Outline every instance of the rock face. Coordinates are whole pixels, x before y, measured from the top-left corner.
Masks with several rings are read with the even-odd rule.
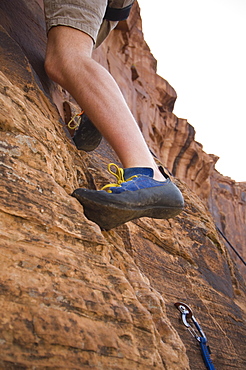
[[[174,305],[177,300],[189,304],[208,337],[216,369],[244,369],[246,365],[245,347],[246,311],[246,288],[238,269],[215,229],[214,222],[203,201],[209,199],[211,184],[225,192],[223,201],[217,199],[213,206],[218,215],[233,202],[235,210],[240,199],[243,215],[245,198],[241,197],[227,197],[228,188],[222,188],[226,180],[216,179],[213,167],[216,158],[203,152],[201,145],[194,141],[194,129],[185,121],[177,118],[171,113],[176,93],[167,82],[155,74],[155,61],[142,37],[137,3],[128,22],[122,23],[95,53],[95,58],[108,68],[116,78],[143,131],[150,148],[176,177],[175,181],[185,195],[186,207],[181,215],[172,220],[141,219],[126,224],[108,232],[101,232],[98,226],[86,219],[81,206],[70,194],[78,186],[97,188],[112,180],[105,172],[106,163],[118,160],[104,140],[94,153],[77,152],[50,96],[56,97],[57,106],[61,109],[64,97],[70,107],[74,106],[69,97],[48,81],[43,69],[45,42],[44,21],[40,2],[22,0],[18,2],[3,0],[0,5],[1,28],[0,119],[1,186],[0,219],[1,224],[0,295],[0,369],[7,369],[172,369],[205,369],[197,344],[179,320],[179,314]],[[223,218],[219,216],[223,231],[227,232]]]
[[[237,183],[230,178],[221,175],[216,171],[212,171],[210,178],[211,188],[211,193],[208,200],[210,210],[216,223],[220,230],[229,242],[239,253],[242,258],[246,261],[246,248],[245,244],[246,236],[246,182]],[[246,267],[237,256],[236,261],[238,266],[245,279],[246,276]],[[235,260],[235,252],[232,251],[232,248],[229,248],[232,256]]]

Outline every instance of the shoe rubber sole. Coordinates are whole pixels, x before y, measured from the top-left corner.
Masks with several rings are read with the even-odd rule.
[[[184,201],[181,193],[177,187],[168,179],[165,184],[166,185],[156,187],[141,189],[134,191],[126,191],[119,194],[111,194],[104,191],[90,190],[82,188],[76,189],[72,195],[84,206],[84,213],[87,218],[96,223],[104,230],[109,230],[137,218],[148,217],[159,219],[165,219],[172,218],[179,214],[183,209],[184,205]]]

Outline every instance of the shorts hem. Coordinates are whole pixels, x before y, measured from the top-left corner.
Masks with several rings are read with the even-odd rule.
[[[57,26],[66,26],[77,29],[87,34],[93,39],[94,43],[95,44],[97,36],[92,28],[85,24],[81,24],[81,22],[77,22],[74,20],[67,17],[62,18],[62,17],[48,21],[46,24],[47,32],[48,33],[51,28]]]

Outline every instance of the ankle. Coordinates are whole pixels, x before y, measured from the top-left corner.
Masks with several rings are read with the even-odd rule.
[[[154,172],[153,179],[157,181],[166,181],[166,179],[162,174],[158,168],[156,169],[158,170],[154,169],[153,168]]]

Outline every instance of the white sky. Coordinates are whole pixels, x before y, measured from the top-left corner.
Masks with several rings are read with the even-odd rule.
[[[246,56],[246,0],[138,0],[141,9],[144,37],[158,63],[157,72],[173,86],[177,93],[178,98],[175,104],[174,113],[181,118],[186,118],[196,131],[195,139],[203,145],[204,152],[215,154],[220,157],[216,167],[219,172],[237,181],[246,181]]]

